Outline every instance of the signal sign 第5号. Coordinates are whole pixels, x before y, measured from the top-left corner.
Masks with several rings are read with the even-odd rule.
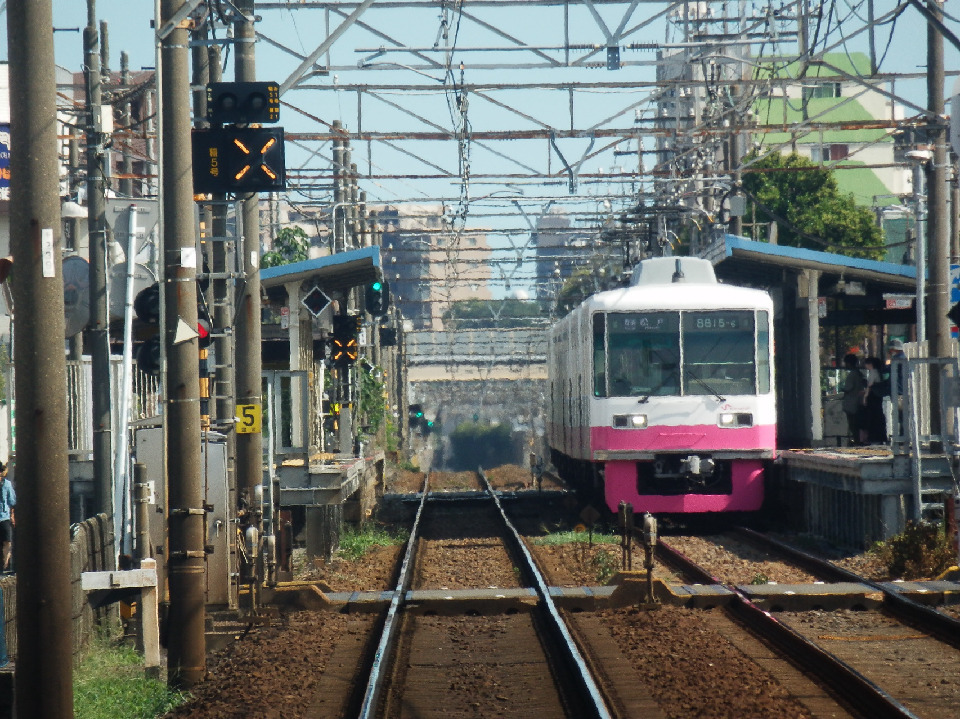
[[[222,128],[202,129],[192,131],[193,176],[195,193],[244,193],[281,191],[286,189],[284,138],[284,128],[238,128],[230,126]]]

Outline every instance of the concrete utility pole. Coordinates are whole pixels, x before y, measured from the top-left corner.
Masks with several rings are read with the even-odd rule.
[[[121,124],[123,133],[126,138],[122,145],[121,170],[121,176],[119,182],[119,192],[122,197],[128,198],[133,197],[133,179],[132,134],[131,126],[132,120],[132,110],[131,103],[128,98],[123,104],[122,109]],[[120,82],[124,90],[128,91],[130,85],[129,58],[127,52],[121,52],[120,58],[121,66]]]
[[[927,23],[928,42],[927,73],[928,109],[933,115],[928,121],[929,142],[933,145],[933,159],[926,164],[927,206],[927,265],[928,273],[926,330],[930,344],[929,353],[931,357],[944,357],[949,355],[950,333],[950,321],[945,317],[950,308],[949,273],[950,247],[947,202],[948,194],[948,126],[944,111],[944,56],[943,35],[933,23]],[[942,4],[936,0],[928,0],[927,5],[931,13],[942,22]],[[938,404],[939,394],[932,394],[933,401]],[[935,410],[931,416],[940,417]]]
[[[72,596],[70,579],[69,492],[63,294],[55,70],[51,0],[10,0],[7,4],[7,20],[12,148],[11,169],[10,235],[14,267],[11,278],[15,309],[15,396],[18,414],[15,481],[18,495],[16,535],[17,603],[16,611],[18,644],[15,684],[18,717],[73,718],[72,665]]]
[[[167,358],[166,397],[168,496],[168,535],[167,562],[170,599],[168,621],[168,683],[183,688],[193,686],[205,677],[205,597],[204,498],[200,472],[201,466],[196,276],[197,272],[196,231],[193,216],[188,30],[181,23],[164,38],[161,46],[162,196],[165,328],[162,335]],[[181,0],[160,0],[160,27],[165,27],[185,3]]]
[[[241,288],[236,316],[236,395],[238,404],[262,406],[261,378],[262,363],[261,352],[261,287],[259,271],[260,239],[259,194],[253,193],[242,200],[242,263],[245,283]],[[245,499],[256,516],[260,513],[260,506],[254,506],[256,488],[263,484],[262,434],[256,433],[244,433],[236,436],[236,472],[239,497]],[[254,0],[243,0],[235,3],[242,15],[235,23],[235,81],[256,81],[255,57]]]
[[[85,130],[86,140],[88,232],[89,240],[89,273],[91,316],[89,336],[91,356],[93,434],[94,512],[113,516],[113,458],[111,402],[109,326],[109,309],[107,301],[107,247],[104,192],[105,188],[104,143],[100,113],[102,104],[101,62],[95,0],[87,0],[88,20],[83,32],[87,122]],[[111,550],[110,567],[114,566]]]
[[[333,206],[331,212],[331,221],[333,225],[333,232],[332,253],[343,251],[345,247],[346,208],[344,202],[344,170],[343,165],[344,141],[341,135],[341,124],[339,120],[333,120],[331,130],[335,136],[333,142]],[[339,224],[337,218],[338,211],[343,219]]]

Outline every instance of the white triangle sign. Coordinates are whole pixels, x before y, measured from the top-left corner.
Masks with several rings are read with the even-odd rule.
[[[198,337],[199,335],[195,328],[191,328],[183,319],[178,317],[178,322],[173,342],[174,346]]]

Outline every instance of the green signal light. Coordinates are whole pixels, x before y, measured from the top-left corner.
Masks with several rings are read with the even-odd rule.
[[[372,289],[377,292],[379,292],[382,288],[382,283],[378,281],[377,281],[372,284]]]
[[[416,415],[419,419],[419,417],[423,417],[423,412],[417,412]]]
[[[428,420],[426,425],[432,427],[434,424],[434,422]]]

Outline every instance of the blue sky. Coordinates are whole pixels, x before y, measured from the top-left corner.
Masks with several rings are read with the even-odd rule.
[[[97,0],[97,17],[110,23],[111,51],[118,59],[121,49],[131,54],[132,67],[153,66],[154,60],[151,25],[154,10],[153,3],[142,0]],[[58,63],[69,67],[78,65],[82,58],[81,33],[72,31],[85,25],[87,12],[85,0],[53,0],[54,23]],[[887,68],[891,71],[912,72],[925,66],[925,43],[918,33],[923,31],[923,19],[914,8],[907,8],[898,21],[897,30],[889,52]],[[279,19],[285,24],[280,34],[292,49],[307,52],[318,42],[319,35],[308,27],[298,26],[296,22],[297,13],[272,10],[263,13],[267,23],[274,24]],[[526,13],[523,9],[517,9],[503,26],[514,28],[523,26]],[[960,54],[947,42],[947,70],[957,70]],[[877,15],[894,5],[890,0],[876,0]],[[881,29],[878,35],[878,52],[882,52],[885,38]],[[960,26],[948,18],[947,23],[955,33],[960,34]],[[848,21],[851,27],[858,24],[856,14],[851,14]],[[424,38],[433,38],[433,28],[426,28]],[[857,40],[856,44],[865,50],[865,44]],[[594,28],[590,28],[591,35],[597,35]],[[1,53],[6,57],[6,43]],[[636,15],[641,16],[643,5]]]
[[[386,41],[356,28],[348,32],[334,50],[331,63],[348,69],[311,81],[319,85],[358,83],[436,84],[436,90],[416,96],[421,117],[443,128],[451,128],[450,95],[436,80],[443,72],[413,72],[402,65],[416,60],[388,53],[372,60],[383,65],[380,72],[349,71],[367,54],[354,52],[357,47],[375,48]],[[118,69],[121,50],[130,53],[132,69],[155,66],[152,20],[155,4],[141,0],[97,0],[97,17],[108,22],[112,69]],[[562,176],[553,186],[521,185],[512,199],[502,185],[475,180],[469,188],[475,223],[491,225],[499,222],[523,229],[525,222],[521,216],[483,220],[484,213],[510,213],[513,198],[523,203],[527,215],[535,218],[550,197],[571,204]],[[631,82],[653,79],[653,67],[632,66],[613,72],[600,69],[525,71],[522,76],[507,69],[480,71],[473,66],[488,61],[492,54],[462,52],[455,57],[467,61],[466,82],[517,81]],[[925,22],[916,10],[908,6],[899,18],[888,44],[889,26],[877,30],[877,54],[887,53],[882,69],[888,72],[919,72],[925,67]],[[531,123],[475,96],[470,105],[472,129],[533,128],[539,122],[562,126],[568,102],[565,92],[543,92],[522,108],[532,119]],[[314,26],[319,15],[305,11],[263,10],[262,31],[294,52],[307,55],[325,35],[325,28]],[[82,0],[53,0],[57,63],[77,71],[82,63],[82,27],[86,22],[86,3]],[[408,44],[428,47],[440,38],[437,9],[419,12],[370,11],[363,17]],[[492,15],[493,24],[528,44],[555,46],[563,35],[557,22],[548,23],[534,9],[518,8]],[[422,199],[459,196],[457,180],[409,181],[399,179],[365,184],[371,202],[390,202],[406,197]],[[348,92],[296,92],[289,93],[290,100],[324,121],[339,119],[349,128],[357,126],[356,98]],[[394,145],[354,143],[354,159],[361,169],[384,174],[426,170]],[[650,91],[623,89],[578,95],[575,111],[576,123],[588,127]],[[363,100],[364,127],[414,128],[423,125],[379,100]],[[283,82],[298,61],[263,42],[257,48],[258,77]],[[553,173],[563,169],[558,154],[542,141],[509,144],[506,153],[531,166],[548,162]],[[571,8],[570,38],[572,43],[603,43],[603,34],[583,6]],[[456,172],[459,158],[455,142],[407,145],[444,170]],[[830,25],[831,37],[837,43],[862,25],[863,9],[840,0],[832,5],[844,23]],[[605,193],[630,195],[624,183],[580,183],[580,206],[596,212]],[[636,161],[623,145],[585,161],[582,170],[592,174]],[[517,169],[480,145],[474,145],[470,157],[474,175],[497,164],[497,171]],[[492,32],[473,25],[461,37],[458,47],[505,44]],[[323,127],[286,108],[280,121],[290,131],[322,131]],[[569,138],[556,143],[566,159],[575,162],[590,145],[586,138]],[[924,82],[898,83],[896,89],[921,106],[927,104]],[[630,41],[663,42],[664,22],[657,22]],[[616,28],[624,6],[601,6],[599,11],[609,28]],[[639,3],[633,19],[649,17],[667,4]],[[947,43],[946,66],[948,72],[960,68],[960,53]],[[652,52],[624,51],[621,59],[634,62],[654,57]],[[384,95],[384,100],[404,105],[415,102],[409,94]],[[850,50],[867,50],[863,33],[845,45]],[[892,0],[875,0],[877,16],[896,6]],[[532,99],[515,95],[501,96],[508,106]],[[624,127],[632,123],[632,114],[610,123]],[[315,167],[329,167],[322,154],[313,161]],[[500,196],[485,202],[475,200],[493,192]],[[948,20],[950,27],[960,34],[959,24]],[[955,81],[947,77],[947,94]],[[508,65],[514,55],[502,55]],[[522,242],[522,231],[513,241]]]

